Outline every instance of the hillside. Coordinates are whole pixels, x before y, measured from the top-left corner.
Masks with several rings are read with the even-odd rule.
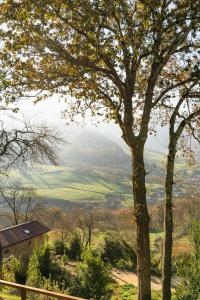
[[[67,166],[72,165],[78,167],[87,165],[87,164],[100,167],[104,167],[121,168],[125,169],[130,168],[130,158],[128,154],[115,142],[108,138],[104,134],[98,133],[95,129],[81,128],[72,131],[71,135],[67,135],[66,138],[67,143],[63,145],[60,151],[61,163]]]
[[[15,173],[15,177],[22,178],[26,186],[33,186],[37,188],[39,195],[45,198],[48,203],[54,205],[56,204],[64,207],[79,206],[103,206],[115,208],[126,205],[132,205],[131,168],[131,161],[130,157],[119,145],[100,134],[92,130],[84,130],[71,137],[68,142],[64,144],[60,152],[61,156],[60,166],[54,166],[46,165],[28,168],[25,174]],[[147,190],[148,200],[151,202],[155,200],[162,200],[164,195],[164,189],[163,191],[166,159],[164,154],[160,152],[147,149],[146,154],[146,169],[149,174],[147,177]],[[175,194],[179,195],[187,193],[189,188],[193,187],[195,190],[198,182],[199,165],[186,168],[185,162],[179,158],[176,164],[176,174],[175,179],[177,184],[174,188]]]
[[[25,175],[15,172],[15,178],[22,179],[25,186],[35,186],[39,195],[47,199],[51,203],[58,203],[65,200],[65,206],[85,206],[87,202],[93,205],[101,204],[101,206],[118,207],[125,198],[130,197],[131,191],[130,185],[127,181],[125,176],[117,171],[112,171],[112,169],[94,168],[89,167],[83,168],[76,168],[61,166],[38,166],[34,168],[28,169]]]

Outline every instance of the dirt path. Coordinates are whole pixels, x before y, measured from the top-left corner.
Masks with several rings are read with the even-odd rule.
[[[137,287],[138,283],[137,277],[136,273],[132,272],[119,271],[119,270],[114,269],[112,273],[113,273],[113,277],[115,278],[119,285],[122,285],[128,283],[132,284]],[[161,278],[156,276],[151,276],[151,286],[152,290],[155,290],[160,291],[162,287],[162,285]],[[174,287],[178,284],[178,280],[177,278],[173,278],[172,282],[172,286]]]

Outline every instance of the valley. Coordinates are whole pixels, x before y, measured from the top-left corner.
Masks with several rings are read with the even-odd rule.
[[[92,132],[88,130],[86,134],[78,134],[70,144],[66,143],[60,151],[60,161],[58,166],[43,164],[45,165],[30,166],[24,172],[16,170],[12,173],[15,179],[22,180],[25,186],[32,186],[37,189],[38,195],[43,198],[48,205],[56,205],[66,209],[74,207],[102,207],[117,208],[133,205],[131,181],[131,159],[127,152],[116,143],[110,140],[103,135]],[[166,155],[153,149],[146,149],[147,191],[148,201],[152,202],[163,199],[164,195],[165,161]],[[199,162],[195,165],[185,167],[185,163],[182,158],[178,158],[176,164],[174,192],[176,197],[187,194],[191,188],[198,193],[199,188],[198,184],[199,168]],[[77,148],[77,140],[79,140],[79,145]]]

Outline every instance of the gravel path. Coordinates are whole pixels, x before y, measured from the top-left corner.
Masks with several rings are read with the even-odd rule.
[[[136,273],[132,272],[121,271],[114,269],[112,273],[113,273],[113,277],[115,278],[118,283],[118,284],[122,285],[128,283],[132,284],[137,287],[138,283],[137,277]],[[162,282],[160,277],[155,276],[151,276],[151,286],[152,290],[160,291],[162,288]],[[178,283],[179,282],[178,278],[174,277],[172,281],[172,286],[175,287]]]

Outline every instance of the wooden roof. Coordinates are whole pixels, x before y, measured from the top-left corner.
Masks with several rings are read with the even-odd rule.
[[[32,222],[25,223],[7,228],[0,230],[0,246],[1,248],[5,248],[15,244],[23,242],[23,241],[31,239],[45,233],[49,232],[50,230],[49,228],[41,224],[40,222],[36,221],[30,221]]]

